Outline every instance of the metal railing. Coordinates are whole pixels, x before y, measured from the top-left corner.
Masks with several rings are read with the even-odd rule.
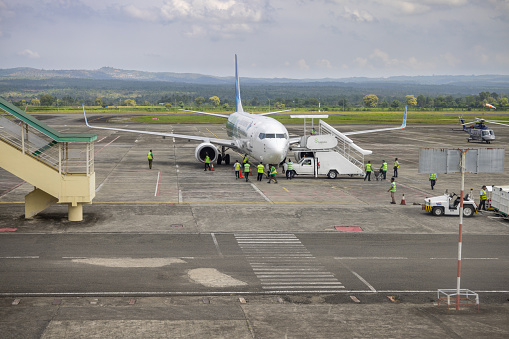
[[[94,172],[94,146],[93,142],[58,142],[47,136],[31,126],[16,118],[6,113],[0,113],[0,139],[18,149],[23,153],[28,155],[40,161],[53,168],[61,174],[80,173],[85,173],[89,175]]]
[[[319,123],[319,134],[329,134],[334,136],[338,141],[338,145],[333,149],[339,153],[360,169],[364,171],[364,155],[366,151],[361,148],[353,143],[353,141],[331,126],[322,120],[320,118]]]

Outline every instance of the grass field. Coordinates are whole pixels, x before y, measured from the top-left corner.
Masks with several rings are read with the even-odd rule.
[[[460,112],[437,113],[431,112],[424,113],[418,112],[409,112],[407,118],[407,124],[459,124],[458,116],[462,115],[467,122],[471,122],[477,117],[489,120],[498,120],[509,121],[509,114],[500,114],[496,115],[475,113],[467,114]],[[394,112],[390,113],[384,112],[360,112],[356,113],[329,114],[329,118],[323,119],[328,123],[365,124],[401,124],[403,116],[403,112]],[[224,119],[212,116],[193,114],[170,114],[168,115],[160,115],[154,116],[150,115],[133,117],[131,121],[142,123],[224,123]],[[270,116],[285,124],[292,123],[303,123],[302,119],[292,119],[289,114],[276,114]],[[308,112],[306,113],[298,113],[309,115],[327,114],[327,113]]]
[[[224,123],[226,119],[207,115],[203,115],[181,111],[169,111],[165,108],[156,106],[148,107],[143,106],[114,108],[97,107],[86,107],[86,112],[92,114],[133,114],[131,121],[141,123]],[[302,119],[292,119],[289,115],[330,115],[325,121],[329,123],[368,124],[401,124],[403,115],[403,108],[399,111],[385,111],[377,110],[369,111],[323,112],[311,111],[303,109],[299,109],[270,116],[285,124],[292,123],[303,123]],[[509,121],[509,111],[497,113],[493,111],[486,112],[476,111],[449,110],[445,111],[408,111],[407,124],[459,124],[458,116],[463,116],[467,122],[474,121],[476,117],[491,120]],[[62,107],[57,110],[55,107],[47,108],[40,108],[27,111],[32,114],[82,113],[82,107]],[[212,113],[229,114],[232,112],[223,112],[218,109],[209,111]],[[245,108],[246,111],[253,111],[249,108]],[[264,112],[258,109],[253,112]]]

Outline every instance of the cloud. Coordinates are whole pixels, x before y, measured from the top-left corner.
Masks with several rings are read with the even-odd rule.
[[[200,36],[208,34],[212,35],[229,36],[244,32],[250,32],[254,31],[254,27],[258,25],[270,16],[268,0],[167,0],[161,5],[148,8],[142,8],[138,5],[130,5],[123,7],[124,13],[133,18],[142,20],[159,22],[165,24],[178,23],[187,28],[186,35],[191,36]]]
[[[461,59],[456,58],[454,55],[449,52],[442,55],[440,56],[444,59],[448,65],[453,67],[457,66],[461,63]]]
[[[32,59],[36,59],[40,58],[40,57],[38,53],[33,51],[29,49],[26,49],[22,51],[17,53],[18,55]]]
[[[304,70],[309,70],[310,67],[309,67],[304,59],[300,59],[300,61],[299,59],[297,63],[299,68],[299,69]]]
[[[344,12],[340,15],[344,18],[358,22],[371,22],[375,19],[374,18],[369,12],[362,10],[357,10],[359,9],[352,10],[348,7],[344,7]]]
[[[317,66],[328,69],[332,69],[333,68],[331,62],[329,60],[325,59],[322,59],[317,62]]]

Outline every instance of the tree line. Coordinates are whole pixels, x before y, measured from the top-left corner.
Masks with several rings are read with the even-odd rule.
[[[402,98],[388,96],[380,98],[375,94],[369,94],[362,97],[356,96],[345,97],[301,98],[296,97],[292,98],[278,97],[271,99],[261,100],[254,96],[249,100],[243,100],[243,105],[252,107],[267,106],[276,109],[302,108],[311,110],[319,108],[324,111],[361,109],[366,108],[400,109],[406,105],[423,110],[457,109],[468,110],[482,109],[487,104],[493,105],[500,110],[508,110],[509,102],[507,95],[500,95],[494,92],[483,91],[476,95],[471,95],[456,97],[450,95],[444,96],[406,95]],[[193,96],[189,94],[175,94],[162,96],[156,103],[146,100],[136,100],[132,98],[123,98],[115,99],[98,97],[84,99],[68,96],[59,98],[50,94],[44,94],[37,98],[26,100],[10,101],[16,105],[23,108],[27,105],[48,107],[71,106],[77,106],[81,105],[106,107],[117,106],[163,106],[167,108],[201,107],[218,108],[224,110],[229,110],[234,106],[234,102],[228,98],[221,99],[216,94],[209,97],[199,96]]]

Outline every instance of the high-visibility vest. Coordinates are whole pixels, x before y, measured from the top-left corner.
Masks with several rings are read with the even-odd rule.
[[[429,179],[430,178],[432,180],[436,180],[437,178],[437,174],[435,173],[430,173]]]
[[[390,192],[396,192],[396,184],[395,182],[391,182],[391,187]]]
[[[372,170],[372,166],[369,162],[367,165],[366,163],[366,170],[367,172],[371,172]]]
[[[249,172],[250,170],[250,165],[249,163],[245,163],[244,166],[244,172]]]
[[[245,165],[248,161],[248,157],[246,155],[243,160],[243,162]]]
[[[234,169],[237,171],[241,170],[240,169],[240,163],[236,162],[234,165]]]
[[[395,165],[394,166],[399,169],[399,162],[397,161],[395,161]]]
[[[387,171],[387,162],[384,162],[382,165],[382,169],[383,171]]]
[[[270,173],[271,175],[275,175],[277,172],[275,167],[273,165],[271,168],[271,172]]]
[[[152,152],[148,152],[148,160],[152,160],[153,159],[153,155]]]
[[[210,157],[207,155],[205,158],[205,163],[210,163]]]
[[[263,173],[264,171],[264,165],[262,164],[261,164],[257,165],[258,174],[259,173]]]
[[[287,164],[287,170],[293,170],[293,162],[289,161]]]
[[[481,190],[481,200],[486,200],[487,198],[487,194],[485,190]]]

